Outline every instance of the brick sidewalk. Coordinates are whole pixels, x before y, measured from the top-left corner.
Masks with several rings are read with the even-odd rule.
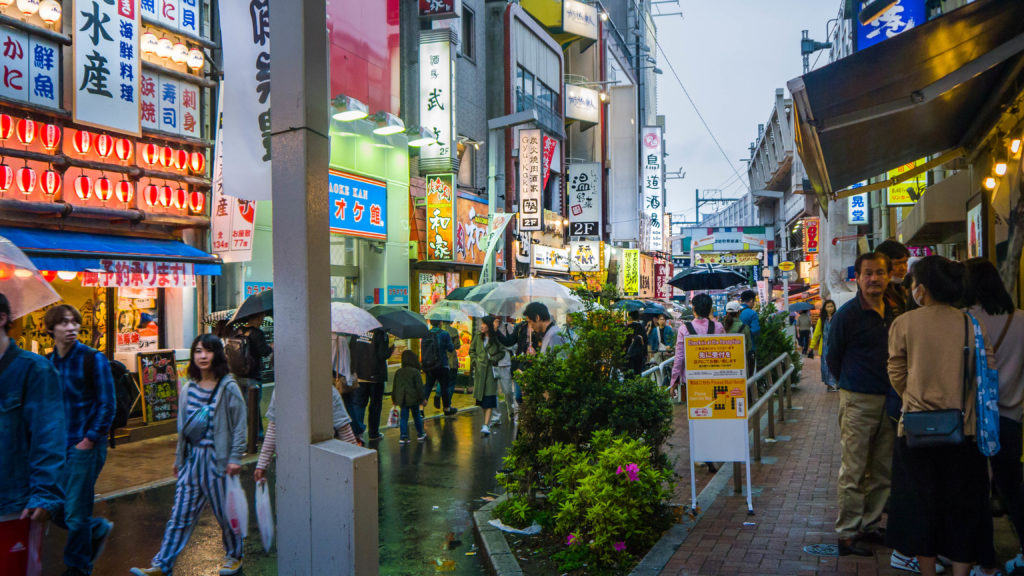
[[[785,413],[789,419],[775,427],[779,442],[764,444],[762,452],[764,462],[751,465],[755,516],[747,516],[745,496],[733,494],[731,485],[710,504],[700,502],[708,508],[662,571],[663,576],[734,574],[782,575],[847,574],[887,576],[910,574],[889,567],[890,548],[877,547],[873,558],[862,557],[822,558],[805,553],[803,547],[814,544],[835,544],[834,522],[837,512],[836,486],[840,463],[838,423],[838,394],[828,393],[820,383],[818,360],[805,361],[802,382],[793,399],[795,411]],[[996,519],[997,553],[1004,559],[1014,555],[1015,541],[1006,519]],[[676,490],[681,502],[689,502],[688,476],[684,491]],[[686,430],[685,415],[677,412],[676,428]],[[677,468],[682,474],[688,464],[683,455]],[[698,492],[701,483],[698,471]]]

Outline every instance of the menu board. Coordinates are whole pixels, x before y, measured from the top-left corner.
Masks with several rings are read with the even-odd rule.
[[[145,421],[151,423],[175,419],[177,415],[178,405],[178,371],[173,350],[162,350],[137,354],[137,365],[140,382],[143,393]]]

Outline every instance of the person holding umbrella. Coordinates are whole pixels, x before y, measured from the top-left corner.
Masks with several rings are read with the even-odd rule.
[[[350,346],[352,368],[358,380],[358,385],[353,394],[354,411],[350,415],[357,426],[357,435],[361,435],[363,430],[369,430],[368,441],[379,440],[384,437],[379,431],[385,386],[387,378],[387,361],[394,351],[394,347],[390,345],[387,330],[378,328],[353,340]]]

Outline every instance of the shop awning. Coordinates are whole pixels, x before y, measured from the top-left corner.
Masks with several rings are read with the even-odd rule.
[[[103,270],[101,260],[161,262],[191,264],[195,275],[221,275],[221,259],[217,257],[178,241],[24,228],[0,227],[0,236],[7,238],[24,252],[40,270],[89,271]]]
[[[968,170],[964,170],[929,187],[901,224],[900,229],[902,240],[905,244],[922,245],[959,242],[966,233],[966,204],[970,196],[970,179]]]
[[[1011,93],[1014,79],[1021,76],[1024,45],[1024,2],[1017,0],[979,0],[787,83],[793,96],[797,125],[796,144],[812,186],[826,211],[829,197],[837,191],[906,163],[967,144],[987,127]]]

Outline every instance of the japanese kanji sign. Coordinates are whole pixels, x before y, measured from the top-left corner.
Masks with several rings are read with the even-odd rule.
[[[865,225],[869,223],[868,193],[864,193],[851,196],[847,199],[848,205],[848,225]],[[856,188],[864,186],[866,182],[860,182],[850,188]]]
[[[199,18],[199,0],[140,0],[140,10],[144,16],[170,30],[183,32],[192,36],[199,36],[198,22]]]
[[[637,249],[627,249],[623,251],[624,255],[623,276],[623,291],[624,295],[638,295],[640,284],[640,251]]]
[[[73,49],[74,55],[73,92],[74,100],[74,120],[78,123],[135,135],[140,135],[139,106],[139,81],[141,70],[139,50],[139,13],[136,2],[129,0],[108,1],[104,0],[79,0],[74,3],[73,23],[74,27]]]
[[[639,291],[639,297],[644,298],[653,298],[655,294],[654,285],[654,263],[653,258],[644,254],[640,254]]]
[[[453,32],[448,28],[425,31],[420,33],[419,55],[420,91],[420,124],[432,133],[438,142],[421,148],[419,166],[422,174],[438,172],[455,172],[458,159],[454,149],[455,126],[454,95],[455,78],[454,53],[455,38]]]
[[[646,248],[653,251],[661,251],[665,249],[663,235],[664,203],[663,162],[663,151],[662,128],[658,126],[645,126],[642,130],[641,160],[642,196],[643,212],[645,221],[640,228],[648,231],[643,243]]]
[[[923,172],[907,179],[894,186],[888,186],[887,191],[887,203],[891,206],[899,206],[914,205],[927,188],[927,172]],[[927,159],[920,159],[915,162],[910,162],[887,172],[887,178],[893,179],[925,163]]]
[[[543,194],[541,169],[542,165],[541,142],[541,131],[537,129],[524,129],[519,132],[519,201],[520,211],[519,230],[524,231],[538,231],[543,229]]]
[[[467,197],[456,197],[456,211],[457,217],[455,235],[455,252],[457,261],[470,264],[483,265],[485,258],[485,252],[487,245],[487,231],[489,219],[488,215],[489,209],[488,205],[484,200],[471,199]]]
[[[457,225],[455,215],[455,179],[454,174],[437,174],[426,176],[426,222],[427,260],[438,261],[453,261],[455,254],[455,230]]]
[[[862,50],[897,35],[927,21],[926,0],[897,0],[877,18],[867,24],[861,24],[857,21],[857,51]],[[871,2],[865,1],[858,1],[856,6],[860,9]]]
[[[224,109],[222,127],[224,131],[225,152],[224,161],[226,192],[236,197],[251,200],[271,200],[270,43],[269,0],[238,0],[227,2],[219,2],[221,22],[232,24],[222,26],[223,63],[224,77],[222,88],[224,101],[231,104]]]
[[[328,178],[329,190],[330,231],[334,233],[380,240],[387,240],[387,188],[384,182],[353,175],[330,169]]]
[[[804,251],[806,260],[812,260],[814,255],[819,252],[819,218],[816,217],[804,218]]]
[[[672,277],[674,268],[673,264],[665,262],[656,262],[654,266],[654,286],[656,299],[669,299],[672,295],[672,287],[668,283]]]
[[[686,383],[688,414],[690,419],[747,419],[746,360],[744,336],[739,333],[715,336],[685,336]]]
[[[212,188],[211,223],[212,251],[221,257],[225,263],[236,262],[246,262],[252,260],[252,250],[256,201],[243,200],[224,194],[224,130],[218,130],[214,153]],[[219,97],[218,109],[223,111],[223,91]]]
[[[419,14],[421,18],[434,19],[454,18],[460,16],[461,12],[461,0],[419,0]]]
[[[200,90],[199,86],[156,73],[144,72],[140,74],[140,120],[143,127],[195,138],[201,138],[201,119],[199,111]]]
[[[602,269],[601,252],[601,241],[575,241],[570,244],[570,272],[598,272]]]
[[[61,72],[60,51],[56,44],[5,26],[0,26],[0,64],[3,76],[0,80],[0,96],[19,101],[59,108],[61,91]]]
[[[761,252],[745,252],[715,253],[695,252],[694,257],[695,265],[715,265],[736,267],[757,266],[761,264]]]
[[[100,260],[102,271],[98,272],[83,272],[81,282],[83,286],[106,287],[142,287],[151,288],[196,287],[193,264],[174,262],[109,260]]]
[[[568,166],[568,206],[570,227],[569,236],[575,238],[600,238],[601,234],[602,206],[602,173],[600,163],[573,163]]]

